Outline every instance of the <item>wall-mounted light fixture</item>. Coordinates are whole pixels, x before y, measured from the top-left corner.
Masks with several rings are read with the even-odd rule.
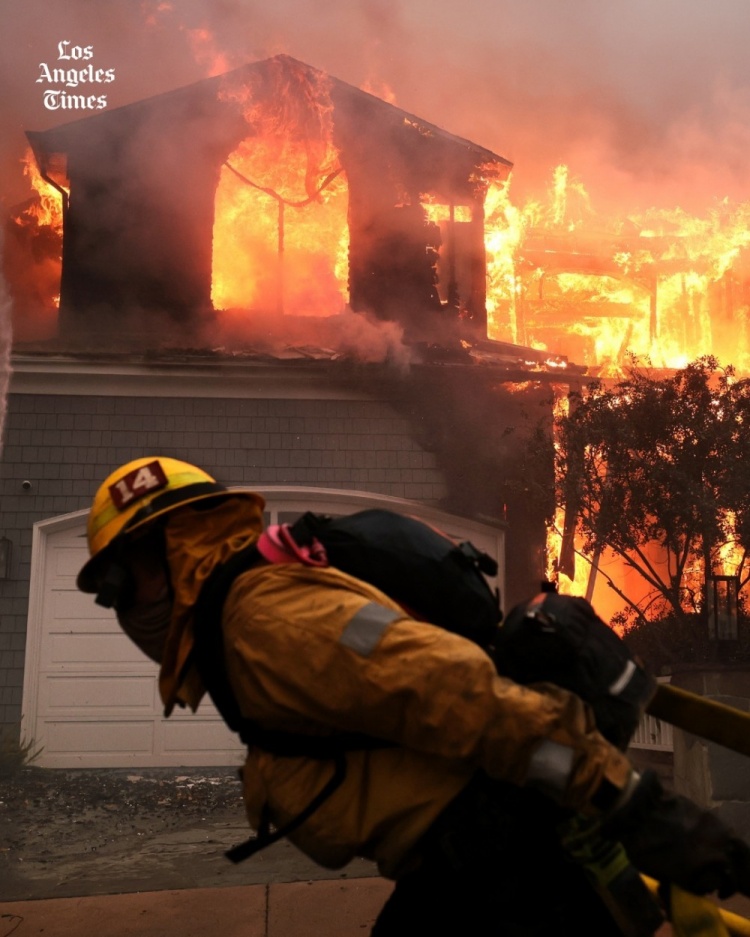
[[[12,541],[3,535],[0,539],[0,580],[6,580],[10,578],[12,553]]]

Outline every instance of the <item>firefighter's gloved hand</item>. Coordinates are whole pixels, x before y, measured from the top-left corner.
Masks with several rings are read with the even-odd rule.
[[[644,774],[626,803],[614,811],[603,823],[603,832],[622,843],[634,865],[642,872],[662,882],[671,882],[686,890],[699,895],[717,892],[722,899],[739,892],[750,896],[750,848],[711,813],[700,808],[687,798],[665,791],[654,773],[649,771]]]

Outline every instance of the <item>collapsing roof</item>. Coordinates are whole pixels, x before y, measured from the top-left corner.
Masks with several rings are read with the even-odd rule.
[[[346,179],[348,242],[348,298],[352,309],[400,322],[420,338],[436,314],[470,323],[483,336],[486,325],[483,202],[489,183],[506,178],[512,165],[501,157],[288,56],[278,56],[184,88],[28,136],[43,176],[66,188],[59,332],[69,336],[143,330],[161,333],[171,322],[183,334],[211,322],[215,200],[222,168],[244,140],[252,147],[261,137],[273,110],[275,133],[281,129],[303,143],[308,159],[304,182],[308,202],[319,201],[322,189],[339,173]],[[259,179],[248,179],[231,166],[237,177],[274,197],[278,208],[278,264],[283,264],[284,205],[291,205]],[[324,143],[331,143],[340,165],[326,176],[316,154]],[[428,219],[425,203],[436,202],[448,209],[440,223]],[[281,298],[283,272],[276,277]]]

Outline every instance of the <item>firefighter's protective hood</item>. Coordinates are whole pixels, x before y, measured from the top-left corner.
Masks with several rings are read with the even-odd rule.
[[[160,670],[159,688],[166,715],[170,714],[176,704],[188,705],[195,711],[205,691],[195,668],[190,666],[189,656],[193,646],[193,609],[201,589],[214,568],[256,541],[262,532],[264,500],[261,495],[246,492],[226,497],[206,511],[199,505],[188,505],[172,512],[165,526],[166,554],[174,595],[172,618]]]

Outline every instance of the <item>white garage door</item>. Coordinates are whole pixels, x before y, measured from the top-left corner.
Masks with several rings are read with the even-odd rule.
[[[168,720],[162,718],[157,682],[157,669],[120,630],[112,614],[75,589],[75,577],[86,558],[85,511],[38,523],[34,530],[24,692],[22,736],[42,752],[35,763],[43,767],[119,767],[238,765],[243,757],[240,743],[224,726],[209,700],[204,700],[196,714],[177,710]],[[272,489],[264,489],[270,522],[290,520],[309,508],[334,515],[379,506],[417,515],[460,539],[468,539],[498,559],[502,575],[504,564],[502,531],[404,501],[323,489]]]

